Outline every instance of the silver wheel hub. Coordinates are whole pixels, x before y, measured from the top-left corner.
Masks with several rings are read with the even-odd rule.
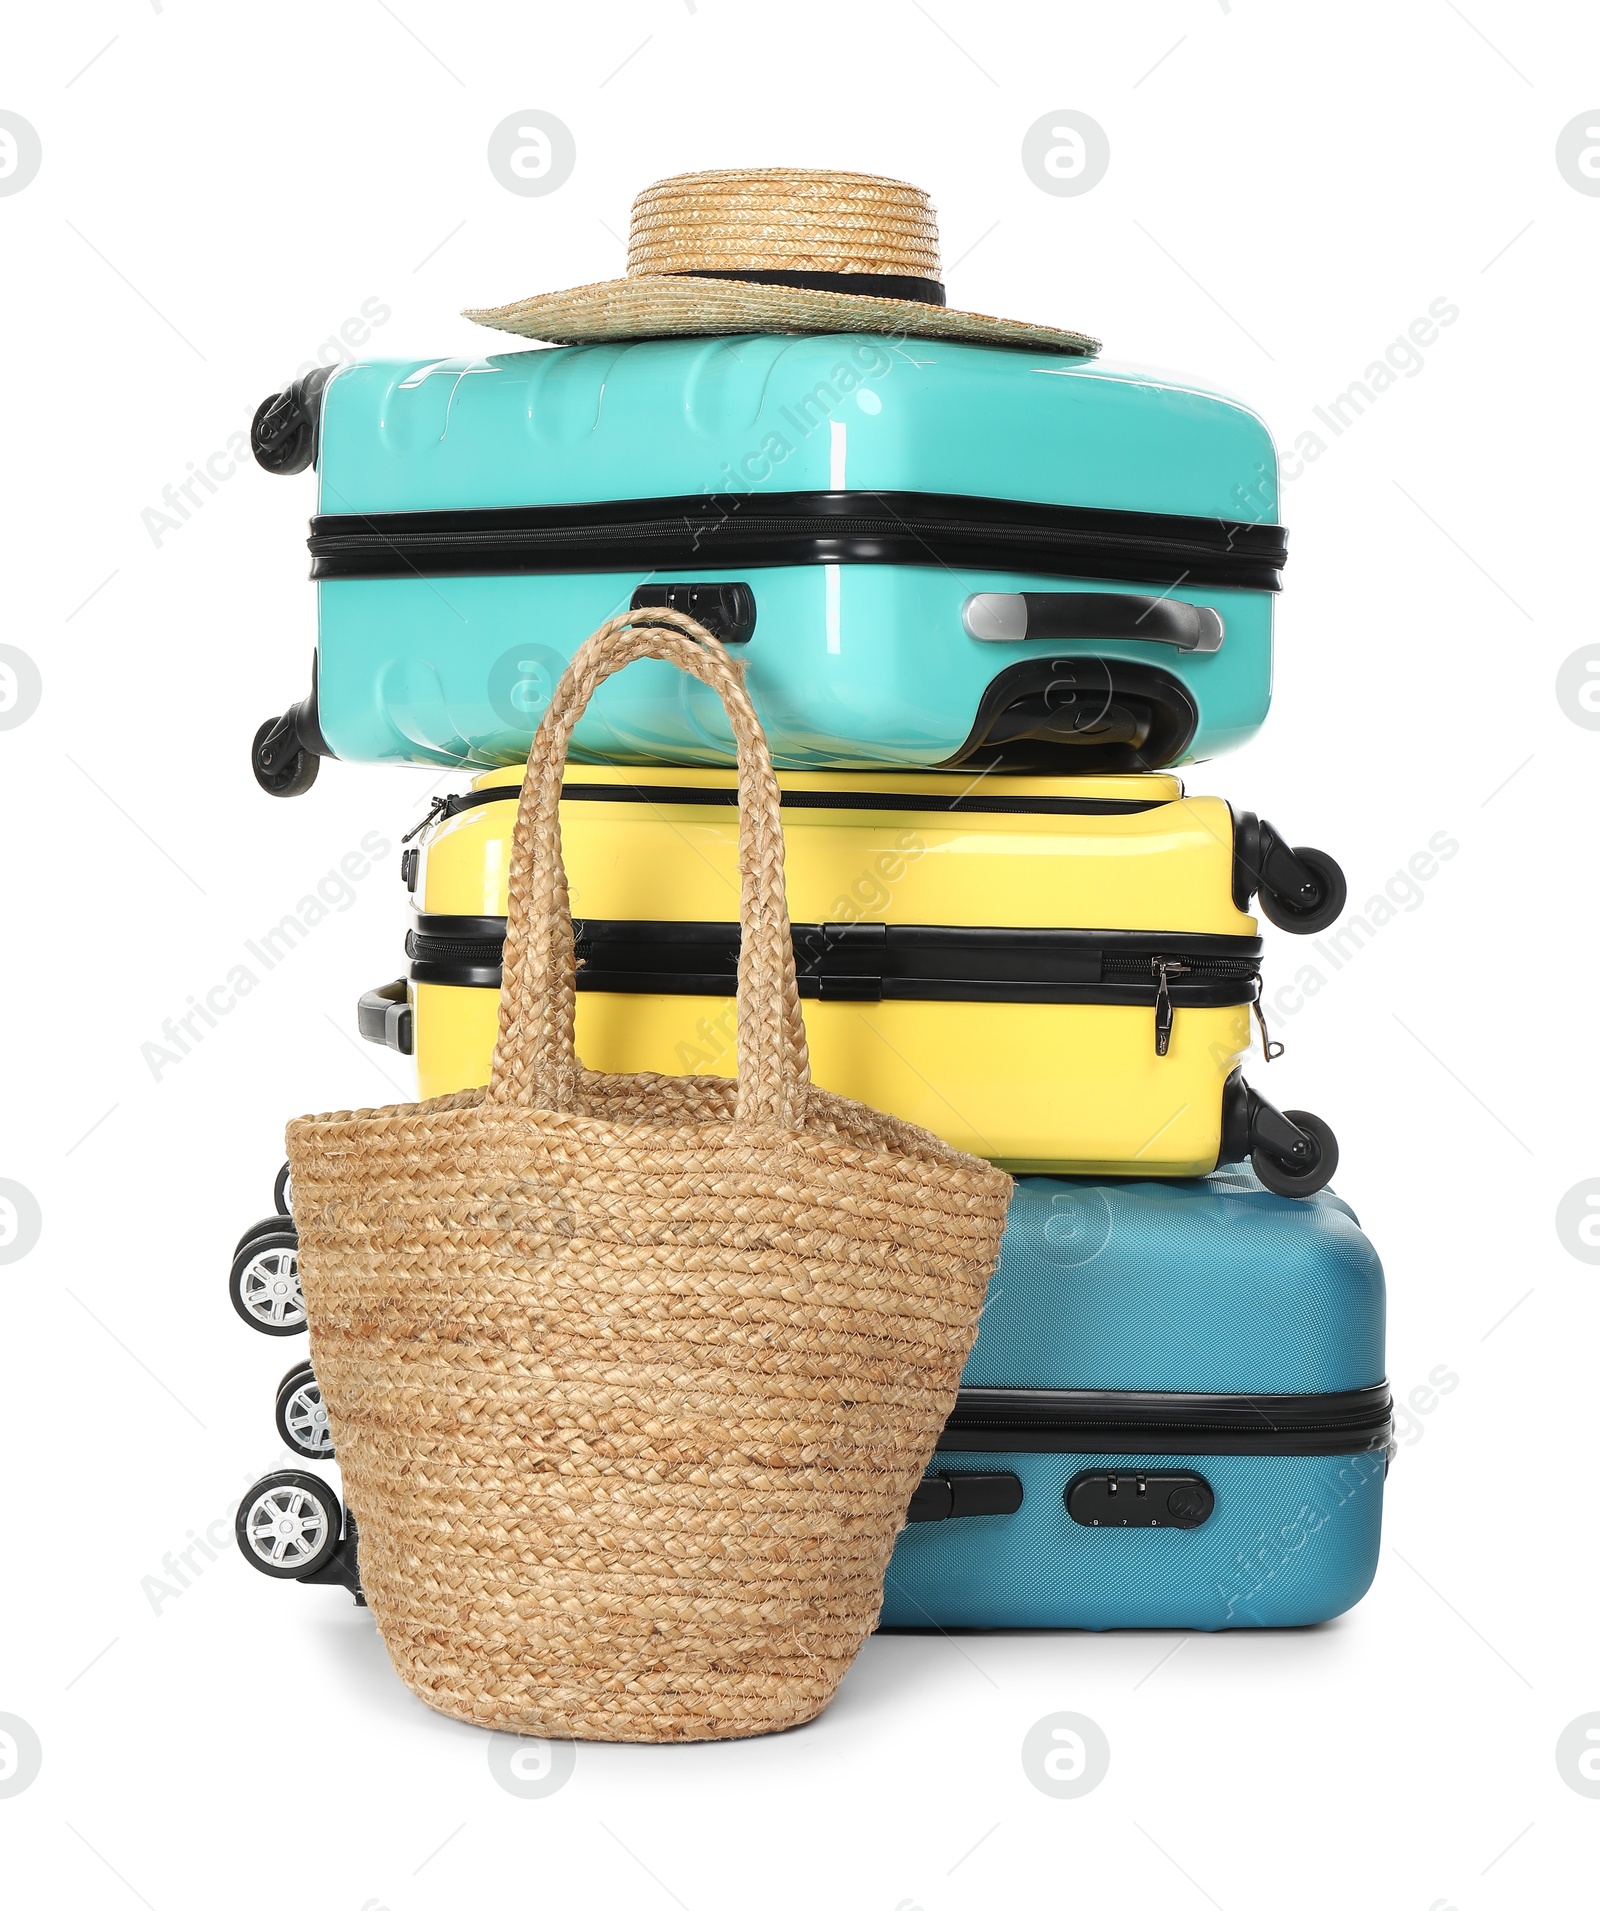
[[[275,1327],[298,1325],[305,1321],[305,1312],[298,1274],[298,1252],[291,1248],[268,1248],[251,1256],[240,1279],[240,1292],[246,1308],[253,1318]]]
[[[328,1537],[330,1523],[326,1510],[311,1494],[296,1486],[275,1486],[256,1496],[245,1519],[246,1538],[253,1552],[265,1562],[276,1568],[291,1568],[311,1560]]]
[[[326,1407],[322,1401],[318,1384],[312,1379],[294,1390],[284,1404],[284,1423],[293,1444],[307,1454],[320,1457],[331,1455],[333,1448]]]

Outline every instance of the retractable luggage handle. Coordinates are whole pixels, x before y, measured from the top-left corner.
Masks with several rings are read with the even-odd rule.
[[[985,592],[969,595],[962,607],[962,624],[972,638],[989,642],[1094,640],[1148,642],[1168,645],[1181,651],[1208,654],[1221,649],[1225,635],[1223,619],[1217,611],[1170,597],[1118,593],[1052,591],[1015,593]]]

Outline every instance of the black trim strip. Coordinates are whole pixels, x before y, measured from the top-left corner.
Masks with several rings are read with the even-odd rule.
[[[1174,933],[801,922],[793,927],[798,986],[805,999],[902,1000],[1153,1006],[1157,997],[1156,960],[1183,965],[1188,973],[1168,975],[1166,992],[1174,1006],[1237,1006],[1256,998],[1262,942],[1257,938]],[[740,937],[736,923],[577,920],[575,926],[580,991],[726,996],[735,993]],[[418,914],[406,941],[412,982],[473,987],[500,987],[504,919]]]
[[[423,912],[419,910],[414,913],[412,933],[425,938],[436,938],[469,944],[494,943],[497,953],[506,933],[507,918],[502,916],[473,916]]]
[[[481,575],[730,570],[824,564],[887,564],[960,568],[1194,588],[1212,586],[1277,591],[1286,554],[1286,532],[1278,525],[921,492],[813,491],[688,496],[494,509],[322,514],[310,522],[311,577],[323,580]]]
[[[787,809],[849,810],[947,814],[1129,815],[1164,807],[1170,799],[1131,799],[1076,797],[951,795],[918,792],[781,790],[781,805]],[[738,787],[568,782],[563,785],[562,800],[638,804],[738,808]],[[425,821],[443,820],[483,804],[520,798],[521,783],[508,783],[434,799],[440,807]],[[965,788],[978,779],[967,774],[959,779]]]
[[[1283,1456],[1331,1456],[1383,1451],[1392,1438],[1392,1401],[1387,1381],[1366,1388],[1321,1394],[1203,1394],[1127,1391],[960,1388],[954,1410],[938,1442],[939,1451],[1185,1454],[1253,1454]]]
[[[689,277],[910,301],[942,307],[946,304],[945,286],[940,281],[919,276],[778,269],[691,269],[660,276]]]

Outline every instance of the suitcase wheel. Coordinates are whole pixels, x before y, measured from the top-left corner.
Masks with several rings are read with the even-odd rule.
[[[302,1459],[326,1460],[334,1457],[334,1449],[325,1406],[310,1361],[304,1361],[289,1370],[278,1386],[275,1402],[275,1423],[281,1439],[295,1456]]]
[[[256,733],[252,747],[252,770],[258,785],[271,796],[286,798],[304,794],[316,780],[320,758],[295,744],[287,749],[281,747],[278,734],[286,723],[282,716],[265,721]]]
[[[248,1232],[236,1253],[230,1272],[229,1291],[233,1306],[243,1320],[258,1331],[275,1337],[305,1332],[307,1321],[298,1270],[298,1238],[292,1222],[284,1221]]]
[[[1347,883],[1341,868],[1333,857],[1315,848],[1296,847],[1289,853],[1297,867],[1298,887],[1292,894],[1273,888],[1263,879],[1257,894],[1261,912],[1277,927],[1293,934],[1314,934],[1330,926],[1341,913],[1347,898]]]
[[[1271,1191],[1290,1198],[1305,1198],[1326,1186],[1337,1168],[1339,1157],[1338,1143],[1332,1129],[1317,1116],[1302,1111],[1287,1110],[1273,1122],[1273,1140],[1257,1139],[1251,1153],[1251,1164],[1260,1182]],[[1284,1153],[1281,1123],[1300,1132],[1294,1153]]]
[[[253,417],[250,437],[253,454],[260,467],[273,475],[295,475],[311,467],[317,461],[322,393],[335,368],[318,365],[283,391],[272,394],[261,403]]]
[[[280,1216],[289,1217],[293,1215],[292,1190],[289,1162],[285,1161],[278,1171],[274,1184],[273,1194],[275,1209]]]
[[[236,1514],[235,1533],[240,1551],[251,1565],[271,1578],[283,1580],[306,1578],[328,1563],[339,1543],[342,1510],[336,1494],[323,1480],[306,1473],[287,1471],[266,1476],[247,1492]]]
[[[251,1224],[240,1236],[233,1251],[234,1261],[257,1241],[267,1236],[287,1231],[294,1232],[293,1224],[277,1213]]]

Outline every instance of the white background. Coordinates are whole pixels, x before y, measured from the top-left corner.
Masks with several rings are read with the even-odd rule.
[[[1138,8],[649,1],[601,6],[85,0],[12,14],[0,63],[0,103],[38,128],[44,167],[1,206],[5,641],[37,660],[43,704],[0,738],[6,913],[0,1172],[38,1197],[41,1243],[0,1272],[7,1511],[0,1525],[0,1711],[28,1720],[44,1747],[37,1782],[0,1803],[0,1863],[16,1905],[418,1907],[481,1903],[952,1911],[1002,1905],[1491,1907],[1577,1901],[1600,1815],[1557,1771],[1557,1734],[1600,1703],[1593,1372],[1600,1274],[1557,1239],[1559,1197],[1600,1170],[1593,1116],[1593,806],[1600,739],[1558,706],[1557,666],[1593,640],[1596,199],[1557,172],[1556,135],[1600,95],[1593,10],[1475,0],[1278,8],[1262,0],[1152,0]],[[310,796],[274,804],[249,778],[250,734],[305,689],[314,618],[302,538],[314,488],[242,467],[158,546],[141,519],[370,298],[392,310],[368,351],[413,356],[497,350],[457,309],[619,273],[631,194],[663,173],[744,162],[851,166],[917,180],[939,204],[951,302],[1090,329],[1116,358],[1189,369],[1249,398],[1286,446],[1439,297],[1461,316],[1285,493],[1291,540],[1273,720],[1250,748],[1189,775],[1343,860],[1356,909],[1442,829],[1461,849],[1285,1027],[1272,1098],[1326,1113],[1344,1144],[1339,1184],[1379,1246],[1391,1276],[1390,1371],[1402,1401],[1441,1366],[1457,1386],[1404,1424],[1376,1589],[1347,1619],[1306,1634],[874,1638],[821,1722],[777,1740],[677,1749],[580,1746],[573,1780],[545,1801],[514,1799],[490,1777],[486,1735],[428,1713],[391,1674],[370,1622],[339,1592],[270,1584],[226,1548],[155,1611],[147,1582],[284,1455],[270,1428],[272,1385],[305,1345],[250,1335],[224,1294],[234,1237],[267,1206],[286,1116],[409,1093],[403,1063],[354,1039],[354,997],[401,968],[397,850],[192,1054],[154,1080],[140,1050],[372,829],[396,844],[434,774],[328,764]],[[1027,1728],[1059,1709],[1089,1714],[1112,1746],[1106,1782],[1071,1803],[1034,1790],[1019,1761]],[[1020,164],[1026,128],[1061,107],[1091,113],[1110,137],[1110,172],[1083,197],[1047,195]],[[490,128],[532,106],[572,128],[578,164],[559,192],[516,198],[487,169]],[[1304,952],[1274,934],[1270,979],[1288,981]]]

